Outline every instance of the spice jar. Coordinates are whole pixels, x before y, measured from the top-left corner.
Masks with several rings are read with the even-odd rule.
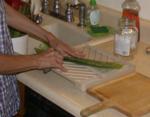
[[[133,57],[133,56],[135,53],[137,48],[138,32],[137,28],[136,27],[135,20],[131,20],[127,18],[121,18],[119,21],[119,26],[118,30],[115,35],[115,44],[114,48],[115,54],[120,55],[118,56],[129,57]]]

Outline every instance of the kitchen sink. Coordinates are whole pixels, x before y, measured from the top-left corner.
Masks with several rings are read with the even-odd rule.
[[[45,29],[52,33],[59,39],[63,41],[72,46],[75,46],[86,42],[90,40],[90,36],[80,29],[80,28],[72,26],[73,25],[67,25],[66,23],[66,25],[62,23],[62,24],[60,23],[56,23],[58,24],[54,24],[50,26],[49,25],[44,27]]]
[[[63,41],[69,45],[71,46],[75,46],[87,43],[87,42],[91,41],[91,39],[89,35],[83,30],[78,27],[75,27],[75,26],[64,23],[63,23],[59,22],[61,23],[56,23],[44,26],[42,27],[53,34],[59,39]],[[34,48],[39,46],[39,45],[43,43],[39,41],[37,41],[39,40],[34,37],[29,37],[27,50],[28,52],[26,53],[31,54],[35,53],[34,52]]]
[[[62,22],[58,22],[56,23],[52,23],[48,25],[43,26],[43,28],[55,35],[57,38],[63,41],[72,47],[82,47],[86,45],[95,46],[100,44],[103,43],[114,40],[112,35],[108,36],[98,39],[96,39],[90,36],[85,30],[80,27],[74,26],[74,25]],[[34,37],[29,37],[27,51],[28,54],[33,54],[34,52],[34,48],[39,46],[39,45],[43,43],[39,41],[37,41],[39,40]]]

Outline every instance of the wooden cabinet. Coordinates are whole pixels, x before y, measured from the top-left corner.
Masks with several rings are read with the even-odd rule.
[[[18,113],[15,117],[24,117],[25,111],[25,85],[24,85],[20,82],[18,80],[18,85],[20,96],[21,105],[20,103],[20,109]]]
[[[48,100],[32,90],[28,88],[26,88],[26,110],[25,117],[74,117],[74,116],[64,110],[52,102]]]
[[[58,117],[56,116],[61,117],[74,117],[74,116],[70,114],[53,103],[49,101],[35,92],[28,88],[20,82],[18,81],[19,90],[21,102],[20,109],[18,113],[15,117]]]

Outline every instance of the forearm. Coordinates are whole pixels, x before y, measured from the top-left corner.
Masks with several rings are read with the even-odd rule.
[[[36,55],[27,55],[29,56],[25,55],[27,56],[21,55],[11,55],[13,56],[9,55],[0,55],[0,66],[2,66],[0,69],[0,74],[14,74],[25,71],[32,70],[38,68],[38,64],[35,58]]]
[[[38,26],[26,17],[15,10],[5,3],[6,13],[6,20],[8,25],[12,27],[28,34],[30,34],[34,35],[38,37],[42,40],[47,42],[47,37],[46,37],[48,32],[43,29],[39,26]]]

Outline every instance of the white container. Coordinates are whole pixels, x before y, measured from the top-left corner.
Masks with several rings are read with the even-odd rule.
[[[131,57],[131,59],[134,55],[136,51],[137,47],[138,33],[137,29],[135,25],[135,21],[133,20],[132,20],[125,18],[121,18],[119,24],[119,30],[116,32],[115,37],[115,54],[125,57]]]
[[[13,47],[15,52],[19,54],[23,54],[21,55],[27,54],[27,47],[28,35],[24,35],[24,36],[13,38],[12,39]]]

